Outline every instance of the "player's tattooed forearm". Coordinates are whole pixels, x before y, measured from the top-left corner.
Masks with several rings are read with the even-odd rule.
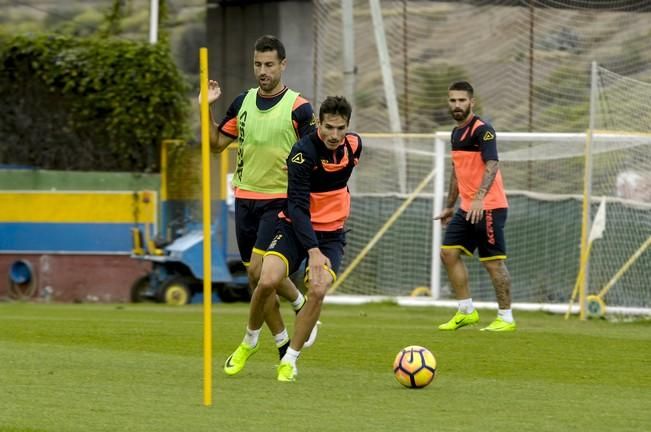
[[[490,160],[486,162],[486,165],[483,178],[478,193],[482,199],[486,194],[492,185],[494,181],[498,171],[499,166],[499,162],[495,160]]]

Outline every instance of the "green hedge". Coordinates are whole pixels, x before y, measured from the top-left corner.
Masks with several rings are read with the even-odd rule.
[[[158,169],[160,141],[167,138],[188,138],[188,88],[172,59],[166,43],[156,45],[116,38],[86,38],[41,34],[14,37],[0,42],[0,99],[4,101],[0,109],[0,163],[27,165],[46,169],[124,171],[150,171]]]

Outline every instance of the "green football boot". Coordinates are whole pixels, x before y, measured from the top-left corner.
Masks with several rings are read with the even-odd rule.
[[[516,330],[516,326],[515,322],[509,323],[505,321],[500,317],[497,317],[491,324],[484,328],[480,329],[480,331],[501,332],[511,332]]]
[[[244,367],[249,357],[256,353],[259,349],[259,344],[254,347],[251,347],[243,343],[241,343],[235,351],[229,356],[225,362],[224,367],[224,372],[228,375],[234,375],[240,372]]]
[[[293,382],[296,380],[296,376],[298,372],[295,366],[288,362],[282,362],[278,365],[277,372],[277,380],[283,382]]]
[[[479,315],[477,310],[475,309],[472,313],[466,314],[457,311],[453,317],[447,322],[438,326],[439,330],[455,330],[462,327],[478,323],[479,319]]]

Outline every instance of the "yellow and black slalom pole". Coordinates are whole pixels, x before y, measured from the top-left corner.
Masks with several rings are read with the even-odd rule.
[[[203,219],[203,294],[204,330],[203,334],[204,356],[204,395],[203,402],[205,406],[212,406],[212,285],[211,228],[211,201],[210,178],[210,147],[209,136],[210,132],[208,98],[208,55],[207,48],[200,48],[200,83],[201,143],[202,195]]]

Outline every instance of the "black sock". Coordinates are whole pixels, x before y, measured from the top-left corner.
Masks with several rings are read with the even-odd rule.
[[[282,360],[290,344],[290,340],[288,340],[285,344],[279,347],[278,346],[279,360]]]

